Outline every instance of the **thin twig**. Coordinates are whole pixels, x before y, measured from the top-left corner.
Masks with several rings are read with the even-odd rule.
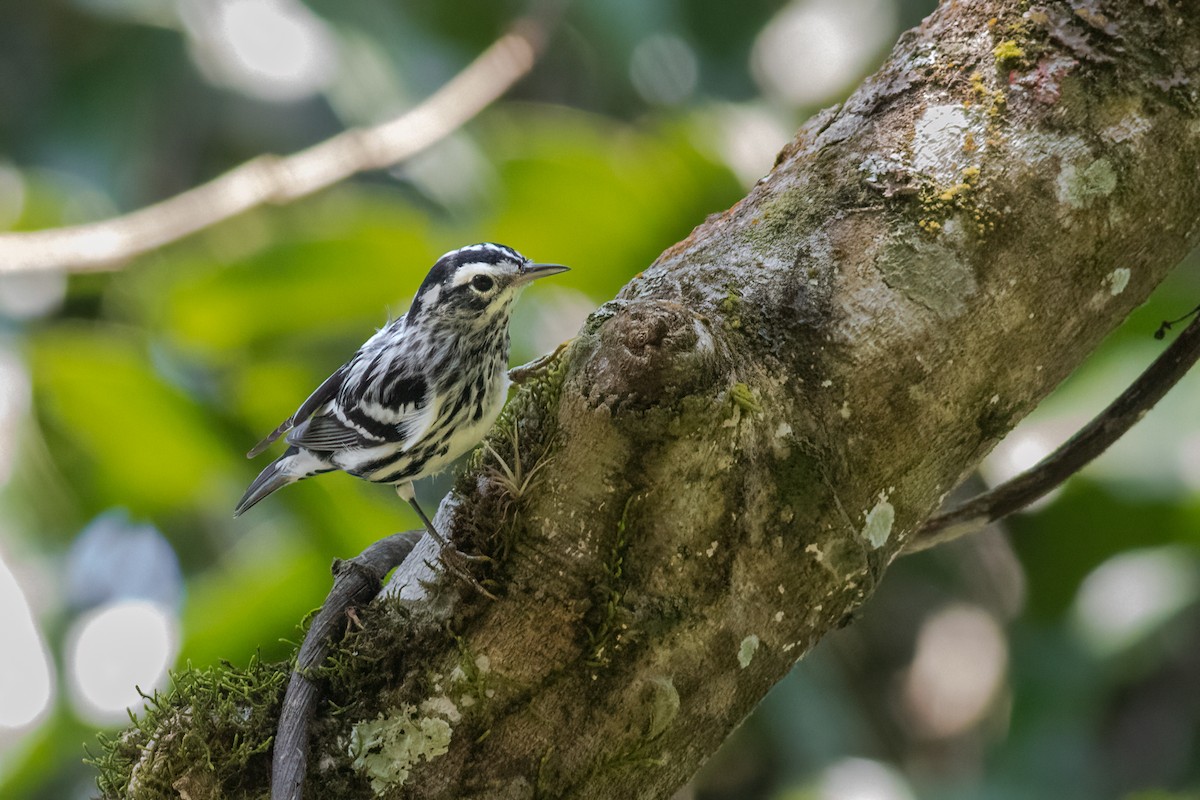
[[[150,206],[106,220],[46,230],[0,233],[0,274],[44,269],[86,272],[116,269],[133,257],[178,240],[264,204],[284,204],[319,191],[360,172],[389,167],[444,139],[502,95],[531,69],[556,15],[542,8],[521,19],[457,75],[419,105],[389,121],[372,127],[347,130],[288,157],[263,154],[207,182]]]
[[[1197,317],[1161,355],[1107,408],[1056,450],[1029,470],[949,511],[935,515],[925,522],[905,547],[904,554],[917,552],[977,531],[1041,498],[1102,453],[1148,412],[1188,371],[1200,358],[1200,317]]]
[[[347,610],[369,603],[381,590],[383,579],[389,571],[403,562],[423,535],[423,531],[409,531],[390,536],[369,546],[358,556],[347,561],[337,560],[333,563],[334,584],[324,604],[314,618],[299,652],[285,695],[272,753],[271,800],[301,800],[307,766],[308,730],[317,699],[317,686],[307,675],[322,663],[330,645],[344,629]]]

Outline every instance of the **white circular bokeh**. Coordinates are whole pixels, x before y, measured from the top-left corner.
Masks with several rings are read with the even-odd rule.
[[[126,719],[127,710],[141,703],[140,691],[148,693],[164,685],[168,670],[178,651],[178,624],[172,611],[157,604],[141,600],[119,600],[92,610],[76,621],[68,638],[67,665],[71,680],[72,699],[80,716],[99,724]]]

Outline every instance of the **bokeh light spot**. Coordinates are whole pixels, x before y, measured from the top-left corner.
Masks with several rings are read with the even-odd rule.
[[[23,728],[35,722],[48,708],[52,693],[52,679],[49,658],[44,644],[38,632],[25,595],[5,561],[0,557],[0,637],[0,641],[5,643],[4,654],[0,659],[0,728]]]
[[[715,145],[724,161],[730,168],[744,187],[749,188],[770,171],[780,150],[791,140],[794,132],[791,126],[758,105],[744,104],[726,104],[715,107],[713,130],[716,137]]]
[[[24,362],[14,351],[5,346],[0,346],[0,486],[7,484],[11,476],[17,457],[21,426],[28,410],[31,398],[30,379]]]
[[[1030,469],[1053,452],[1055,445],[1045,429],[1051,426],[1028,423],[1019,426],[1004,439],[980,465],[980,472],[986,483],[993,487],[1005,482]],[[1061,486],[1024,507],[1023,512],[1037,511],[1049,505],[1061,494]]]
[[[85,615],[78,620],[69,638],[68,659],[76,708],[82,717],[99,723],[114,722],[125,718],[126,710],[140,702],[139,689],[149,692],[162,686],[178,648],[177,621],[171,612],[156,604],[138,600],[127,600],[109,604]]]
[[[691,96],[697,85],[699,70],[696,55],[688,44],[678,37],[668,34],[659,34],[645,38],[635,47],[630,60],[630,79],[635,89],[646,102],[656,105],[669,106],[679,104]]]
[[[820,800],[913,800],[913,793],[901,775],[893,769],[878,761],[860,758],[846,758],[828,767],[821,776],[817,796]]]
[[[1113,653],[1135,644],[1189,604],[1194,603],[1200,593],[1200,572],[1195,557],[1179,546],[1124,552],[1107,560],[1089,574],[1080,586],[1072,610],[1072,621],[1086,643],[1102,656]]]
[[[58,309],[66,297],[67,283],[66,273],[58,270],[42,270],[35,272],[16,273],[0,276],[0,312],[17,319],[29,319],[44,316]]]
[[[883,48],[890,43],[896,23],[895,4],[886,0],[797,0],[780,11],[763,30],[753,46],[751,64],[756,78],[765,91],[790,104],[813,105],[829,100],[859,77]]]
[[[982,609],[966,605],[954,605],[933,615],[922,624],[917,638],[915,654],[904,684],[904,705],[916,729],[923,735],[935,738],[945,738],[966,732],[983,719],[1002,688],[1007,671],[1008,647],[1003,631],[991,615]]]
[[[297,0],[221,0],[217,2],[182,0],[181,14],[190,37],[195,60],[210,79],[261,99],[282,102],[300,100],[317,93],[333,81],[337,61],[334,35],[325,22]]]

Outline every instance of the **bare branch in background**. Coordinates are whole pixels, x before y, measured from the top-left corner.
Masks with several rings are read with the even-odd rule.
[[[1180,335],[1112,404],[1060,447],[1029,470],[951,510],[937,514],[926,521],[904,548],[904,554],[914,553],[981,530],[990,524],[1029,505],[1052,491],[1110,447],[1152,408],[1189,370],[1200,358],[1200,316]],[[1161,331],[1175,323],[1165,323]]]
[[[350,129],[288,157],[261,155],[208,182],[150,206],[106,220],[46,230],[0,233],[0,274],[38,270],[85,272],[117,269],[129,259],[178,240],[260,206],[291,202],[337,183],[357,173],[389,167],[416,154],[448,136],[505,93],[532,68],[557,14],[536,13],[522,18],[455,77],[420,104],[390,121],[372,127]]]

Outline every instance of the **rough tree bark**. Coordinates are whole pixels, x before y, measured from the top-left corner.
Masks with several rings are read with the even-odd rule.
[[[1184,2],[961,0],[944,3],[849,100],[808,122],[750,195],[670,249],[591,318],[577,339],[521,391],[438,515],[461,549],[495,559],[482,570],[500,601],[483,600],[455,581],[432,577],[428,541],[397,573],[393,598],[369,608],[326,672],[308,775],[310,797],[497,798],[666,798],[687,779],[761,698],[822,635],[853,618],[915,529],[967,472],[1125,317],[1196,242],[1200,228],[1199,5]],[[152,731],[132,731],[122,740],[135,776],[117,795],[252,796],[265,790],[264,754],[242,752],[236,777],[198,759],[172,761],[172,750],[204,721],[184,692],[161,708]],[[249,719],[277,698],[275,689],[218,712]]]

